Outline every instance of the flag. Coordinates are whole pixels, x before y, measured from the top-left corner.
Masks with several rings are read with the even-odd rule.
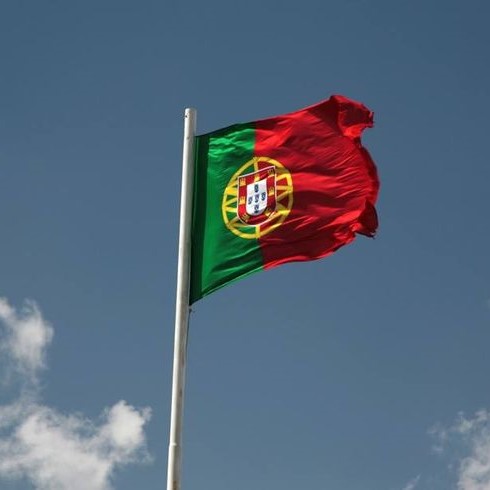
[[[334,95],[327,100],[295,112],[253,122],[235,125],[196,137],[192,229],[190,304],[231,282],[257,271],[274,267],[287,262],[312,260],[327,256],[353,240],[357,233],[373,237],[378,225],[375,207],[379,186],[376,168],[368,152],[361,144],[360,137],[363,130],[373,125],[373,113],[363,105],[340,95]]]

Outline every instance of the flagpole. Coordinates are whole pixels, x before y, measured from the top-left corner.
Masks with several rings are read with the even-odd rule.
[[[181,191],[179,239],[177,281],[175,327],[171,410],[169,450],[168,455],[167,490],[180,490],[181,482],[182,431],[187,339],[189,316],[191,230],[192,208],[194,162],[193,153],[197,110],[190,108],[185,109],[184,126],[183,159]]]

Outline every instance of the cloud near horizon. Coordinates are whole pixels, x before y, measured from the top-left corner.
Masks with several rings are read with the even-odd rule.
[[[37,387],[40,373],[46,366],[46,351],[53,338],[54,329],[43,317],[37,305],[29,300],[21,311],[16,311],[5,298],[0,298],[0,350],[11,382],[13,376],[24,386],[17,399],[6,405],[0,406],[0,479],[22,479],[30,481],[36,490],[110,490],[115,470],[130,463],[148,462],[150,458],[147,451],[144,427],[152,415],[149,408],[137,409],[122,400],[103,411],[99,420],[95,422],[78,414],[63,414],[53,408],[40,403]]]

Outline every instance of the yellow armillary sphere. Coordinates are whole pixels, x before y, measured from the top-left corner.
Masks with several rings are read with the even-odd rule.
[[[267,157],[260,156],[253,158],[244,164],[234,173],[224,191],[222,205],[222,212],[224,223],[231,232],[244,239],[256,239],[271,232],[282,224],[290,212],[293,204],[293,185],[290,172],[278,161]]]

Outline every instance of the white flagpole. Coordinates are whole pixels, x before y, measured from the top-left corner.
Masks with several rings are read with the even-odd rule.
[[[187,338],[189,314],[191,230],[193,186],[194,162],[194,141],[196,121],[196,109],[186,108],[185,113],[183,151],[183,161],[181,191],[179,241],[176,304],[172,392],[169,450],[168,455],[167,490],[180,490],[181,483],[182,430]]]

